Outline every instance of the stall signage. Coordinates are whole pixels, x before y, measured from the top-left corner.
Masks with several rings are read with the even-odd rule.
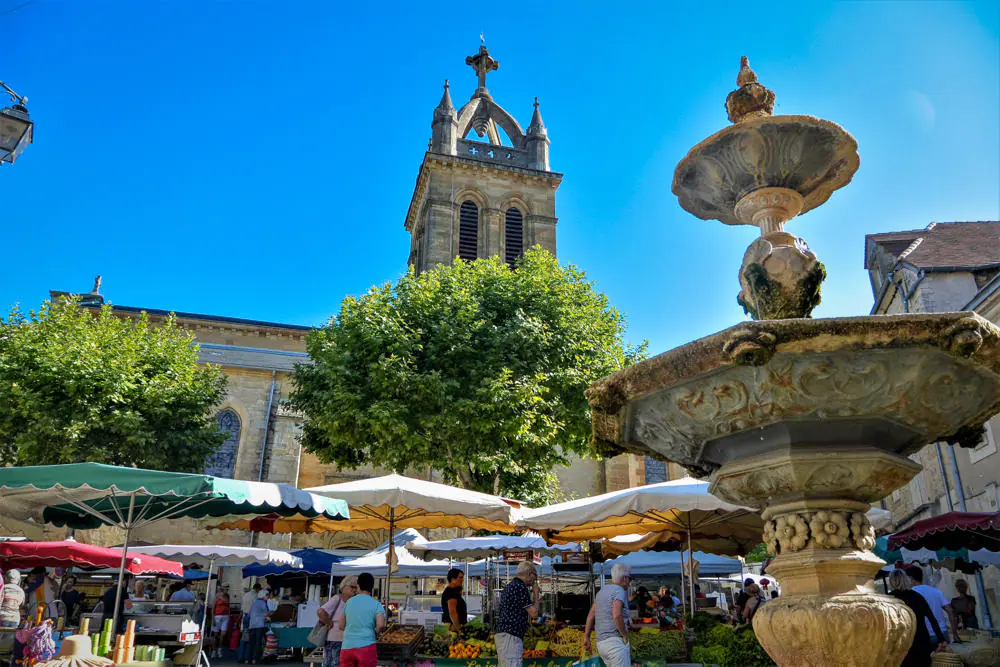
[[[588,554],[581,552],[566,552],[561,555],[563,563],[583,564],[587,564],[588,558]]]
[[[503,553],[503,559],[507,561],[532,561],[539,564],[541,563],[541,555],[529,549],[530,550],[505,550]]]

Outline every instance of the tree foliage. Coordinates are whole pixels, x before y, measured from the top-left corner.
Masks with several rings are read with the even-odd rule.
[[[766,543],[761,542],[748,553],[745,558],[746,562],[762,562],[768,559],[771,555],[767,551]]]
[[[218,366],[197,366],[197,351],[191,336],[177,328],[172,316],[161,326],[150,326],[145,314],[133,320],[116,317],[107,304],[96,314],[71,300],[44,303],[40,309],[26,314],[15,308],[6,319],[0,318],[0,463],[20,465],[60,464],[86,461],[178,471],[203,471],[206,458],[225,440],[209,410],[224,396],[226,380]]]
[[[497,257],[439,267],[373,288],[359,298],[348,297],[327,325],[309,334],[307,348],[313,363],[297,365],[291,405],[305,414],[303,445],[322,459],[346,467],[374,465],[399,471],[418,465],[441,471],[449,482],[469,488],[538,502],[554,493],[552,467],[567,462],[567,455],[589,453],[590,410],[583,392],[591,382],[633,362],[644,353],[645,345],[635,348],[624,344],[625,319],[575,266],[562,266],[547,252],[537,247],[526,254],[513,269]]]

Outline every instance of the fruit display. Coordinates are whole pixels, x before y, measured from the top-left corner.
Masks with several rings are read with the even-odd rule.
[[[448,657],[452,659],[474,659],[480,656],[481,647],[460,642],[450,647]]]
[[[554,631],[555,626],[550,624],[538,624],[532,623],[529,627],[523,639],[523,649],[532,650],[540,649],[538,643],[544,643],[547,645],[540,650],[547,650],[549,641]]]
[[[490,637],[486,640],[481,640],[471,639],[465,643],[479,649],[479,657],[496,657],[496,648],[493,637]]]
[[[444,657],[448,656],[450,647],[457,641],[457,635],[449,632],[439,633],[435,632],[434,634],[425,637],[418,650],[418,654],[433,657]]]

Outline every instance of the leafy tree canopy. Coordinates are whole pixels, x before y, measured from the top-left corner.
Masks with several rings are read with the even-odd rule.
[[[197,366],[197,350],[190,335],[178,329],[172,317],[161,326],[151,327],[144,312],[137,320],[118,318],[107,304],[98,312],[82,308],[73,300],[61,300],[25,314],[15,308],[6,319],[0,318],[0,463],[20,465],[60,464],[87,461],[174,471],[203,471],[206,458],[225,440],[209,410],[223,398],[226,380],[218,366]]]
[[[767,551],[766,544],[762,541],[748,553],[745,558],[746,562],[762,562],[768,559],[770,556]]]
[[[646,349],[624,344],[625,319],[575,266],[561,266],[546,250],[531,249],[513,269],[497,257],[443,266],[376,287],[359,298],[348,297],[327,325],[309,334],[307,348],[313,364],[297,365],[291,405],[305,414],[303,445],[322,459],[346,467],[374,465],[399,471],[428,465],[462,487],[539,502],[555,493],[553,466],[567,463],[569,453],[588,454],[591,425],[589,407],[583,392],[591,382],[638,360]]]

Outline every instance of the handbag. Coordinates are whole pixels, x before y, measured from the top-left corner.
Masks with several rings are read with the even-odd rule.
[[[307,641],[316,647],[322,648],[325,644],[327,636],[331,626],[328,626],[319,620],[307,637]],[[338,598],[338,603],[330,615],[332,621],[343,601]]]

